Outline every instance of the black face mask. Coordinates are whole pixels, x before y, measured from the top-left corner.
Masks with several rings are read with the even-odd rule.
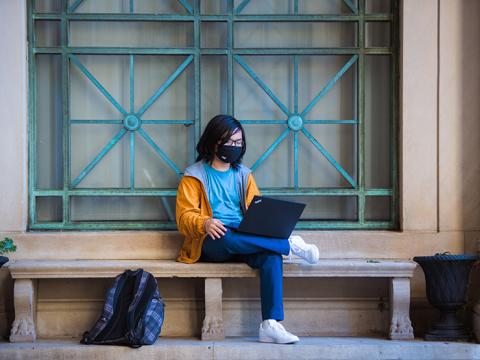
[[[240,158],[242,150],[242,147],[236,146],[222,145],[218,145],[218,146],[216,154],[218,158],[222,161],[226,163],[232,163],[236,161]]]

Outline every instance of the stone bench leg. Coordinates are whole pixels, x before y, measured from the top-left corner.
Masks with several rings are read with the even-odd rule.
[[[201,340],[222,340],[225,338],[222,313],[222,278],[205,278],[205,317],[203,323],[201,335]]]
[[[390,302],[391,320],[389,338],[395,340],[407,340],[414,339],[413,327],[412,329],[409,313],[410,307],[410,278],[392,278],[390,281]]]
[[[17,279],[14,283],[14,297],[15,319],[12,325],[9,341],[12,342],[34,342],[36,338],[35,320],[36,316],[36,289],[37,281],[30,279]]]

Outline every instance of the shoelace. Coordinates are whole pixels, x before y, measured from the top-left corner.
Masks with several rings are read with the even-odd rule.
[[[286,329],[285,329],[281,323],[278,322],[276,323],[281,333],[289,335],[289,334]]]
[[[296,244],[292,244],[291,247],[292,248],[296,250],[293,252],[298,253],[303,255],[301,256],[304,256],[306,251],[307,250],[303,247],[299,246]]]
[[[275,329],[276,330],[280,333],[286,335],[292,335],[285,329],[281,323],[277,322],[276,322],[272,324],[269,324],[270,327]]]
[[[297,244],[289,238],[290,251],[288,255],[287,256],[288,261],[291,262],[292,262],[293,258],[293,256],[292,258],[293,253],[299,253],[304,254],[305,252],[305,250],[303,249]]]

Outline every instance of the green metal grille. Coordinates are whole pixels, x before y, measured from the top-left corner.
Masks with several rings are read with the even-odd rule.
[[[292,15],[249,15],[242,13],[253,0],[234,1],[227,0],[227,12],[223,15],[205,15],[200,12],[200,0],[177,0],[186,11],[186,15],[166,14],[135,14],[135,0],[129,0],[129,13],[115,14],[82,13],[78,11],[85,0],[61,1],[61,11],[54,13],[35,13],[33,0],[29,0],[28,12],[29,67],[29,229],[82,229],[86,230],[117,229],[176,229],[175,223],[166,221],[72,221],[70,212],[72,196],[175,196],[177,188],[161,189],[135,188],[135,142],[138,135],[145,141],[180,179],[181,170],[141,125],[146,124],[175,124],[194,127],[194,142],[198,140],[202,125],[201,112],[200,64],[203,55],[222,55],[227,57],[227,112],[234,115],[234,71],[236,63],[284,113],[284,118],[269,120],[240,119],[241,123],[259,126],[270,124],[284,125],[284,131],[251,166],[254,173],[286,137],[293,136],[293,186],[286,188],[261,188],[263,195],[286,197],[351,196],[357,198],[357,220],[300,220],[296,229],[396,229],[398,225],[397,138],[398,34],[398,1],[392,0],[390,14],[367,14],[365,0],[342,0],[350,13],[309,15],[299,13],[298,0],[292,2]],[[36,108],[36,54],[56,54],[61,57],[61,79],[63,131],[62,139],[63,161],[57,165],[63,167],[63,188],[54,190],[39,189],[36,182],[39,165],[36,150],[37,133]],[[367,189],[365,179],[365,56],[388,55],[390,66],[390,134],[391,188]],[[184,48],[94,47],[76,47],[69,44],[69,28],[73,21],[99,21],[184,22],[193,24],[193,47]],[[356,24],[356,47],[289,48],[237,48],[234,43],[234,25],[242,22],[346,22]],[[70,118],[69,90],[70,68],[73,64],[121,114],[122,120],[80,120]],[[145,120],[141,117],[186,68],[193,66],[194,114],[192,119],[176,120]],[[130,188],[78,188],[79,184],[113,147],[126,135],[130,141]],[[128,55],[130,104],[128,108],[122,107],[95,76],[87,68],[78,57],[84,54]],[[135,108],[134,72],[136,58],[140,55],[181,55],[186,59],[140,108]],[[122,124],[123,126],[116,134],[75,178],[71,180],[71,125],[94,124]],[[299,56],[347,55],[349,59],[318,94],[312,98],[304,109],[299,108],[299,85],[298,70]],[[350,68],[356,68],[357,119],[312,120],[307,118],[310,111]],[[284,55],[293,57],[293,88],[294,108],[287,107],[245,61],[245,56]],[[347,172],[305,126],[307,124],[347,124],[356,128],[358,141],[356,148],[357,176]],[[349,188],[303,188],[299,186],[299,137],[304,137],[342,176],[349,183]],[[227,44],[225,48],[214,49],[201,47],[201,24],[205,22],[221,22],[227,25]],[[60,27],[60,42],[59,46],[37,47],[35,39],[36,21],[58,22]],[[388,23],[390,27],[390,45],[386,47],[366,47],[366,23]],[[390,215],[387,221],[374,221],[365,219],[366,198],[385,197],[390,200]],[[61,198],[61,221],[37,221],[36,205],[40,198]]]

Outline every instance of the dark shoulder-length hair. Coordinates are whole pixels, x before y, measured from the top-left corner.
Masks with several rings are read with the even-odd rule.
[[[246,151],[246,139],[244,130],[240,122],[230,115],[217,115],[209,121],[202,134],[196,147],[198,154],[196,161],[204,160],[206,162],[210,163],[214,159],[215,151],[215,146],[218,144],[223,145],[229,140],[233,133],[238,131],[242,131],[243,142],[241,154],[238,160],[231,164],[234,169],[238,169],[239,165],[241,162]]]

